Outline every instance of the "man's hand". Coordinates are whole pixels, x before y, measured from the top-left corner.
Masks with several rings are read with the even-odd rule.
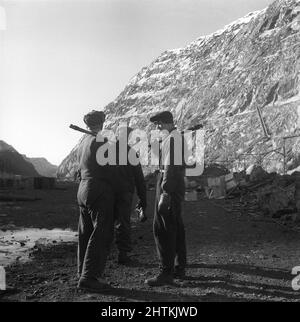
[[[145,201],[144,202],[140,200],[137,204],[136,207],[136,209],[138,209],[142,208],[145,213],[147,206],[147,205]]]
[[[141,199],[136,206],[136,208],[135,208],[138,215],[138,218],[140,222],[145,222],[147,220],[146,211],[146,203],[141,201]]]
[[[138,218],[140,222],[144,222],[148,219],[147,218],[144,208],[140,207],[139,208],[137,204],[136,209],[136,211],[138,215]]]

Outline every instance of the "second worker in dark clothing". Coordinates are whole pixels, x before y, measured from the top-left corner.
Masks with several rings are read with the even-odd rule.
[[[130,164],[127,156],[130,148],[127,143],[128,136],[132,130],[129,126],[125,131],[124,127],[118,131],[118,139],[116,146],[117,164],[114,171],[114,190],[115,194],[114,209],[116,240],[117,247],[119,252],[118,257],[118,264],[127,264],[131,262],[128,254],[132,249],[131,234],[131,218],[133,198],[135,190],[140,200],[138,205],[145,210],[147,205],[146,192],[146,186],[141,164],[134,165]],[[119,151],[120,153],[120,145],[126,142],[127,150],[126,159],[126,164],[120,164]],[[121,139],[122,134],[123,135],[127,136],[126,140]]]

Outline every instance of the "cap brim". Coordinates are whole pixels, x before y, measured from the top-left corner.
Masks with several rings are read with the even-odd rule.
[[[159,117],[155,116],[154,116],[150,118],[150,122],[154,123],[159,121],[161,119]]]

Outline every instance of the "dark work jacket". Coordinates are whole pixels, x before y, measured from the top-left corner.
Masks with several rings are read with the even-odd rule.
[[[117,164],[114,168],[114,182],[113,186],[116,193],[129,192],[134,193],[136,187],[137,194],[143,205],[146,206],[147,201],[146,196],[146,185],[141,165],[139,162],[138,165],[131,165],[127,159],[127,165],[119,165],[119,141],[117,141],[116,146],[116,156],[117,154],[116,163]],[[127,154],[128,156],[128,151],[132,148],[129,146],[127,146]]]
[[[185,168],[184,164],[180,165],[176,165],[174,161],[175,159],[174,154],[176,150],[174,146],[174,138],[169,135],[162,141],[162,157],[163,159],[161,163],[162,175],[160,181],[162,191],[171,194],[176,195],[184,199],[185,189],[185,184],[184,180],[185,172]],[[172,133],[176,133],[174,134],[180,136],[182,135],[174,128]],[[182,149],[178,149],[177,153],[182,153]],[[167,164],[163,164],[165,160],[167,160]]]
[[[112,193],[112,181],[113,177],[112,172],[112,167],[108,165],[101,166],[97,163],[96,156],[97,151],[100,146],[103,145],[103,142],[96,142],[96,137],[91,135],[87,135],[82,141],[79,146],[77,155],[79,166],[79,171],[81,179],[77,195],[78,203],[80,206],[84,206],[91,207],[96,200],[101,197],[101,195],[108,193]]]

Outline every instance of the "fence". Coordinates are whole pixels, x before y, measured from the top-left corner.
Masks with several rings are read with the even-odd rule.
[[[254,163],[255,164],[262,166],[264,160],[268,157],[273,153],[278,154],[282,157],[282,174],[287,174],[287,154],[288,156],[286,145],[287,147],[287,140],[296,139],[294,138],[300,137],[300,133],[299,135],[295,135],[282,137],[283,142],[281,147],[274,149],[269,150],[263,153],[244,153],[240,154],[235,158],[225,158],[227,160],[217,161],[213,163],[221,164],[228,169],[241,171],[242,170],[246,170],[249,165]],[[253,160],[252,162],[248,162],[251,157]]]

